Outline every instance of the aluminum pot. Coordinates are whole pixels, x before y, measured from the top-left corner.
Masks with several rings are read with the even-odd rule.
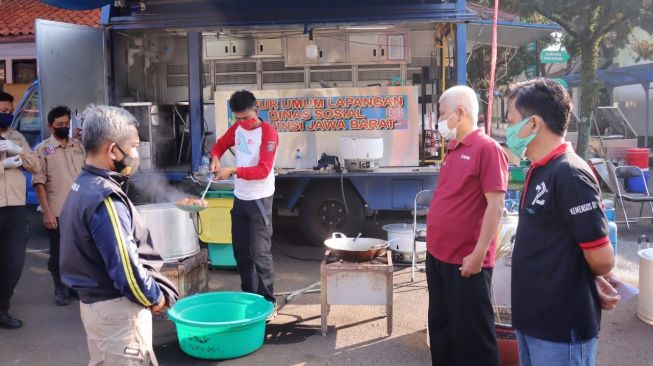
[[[330,249],[331,253],[335,255],[342,260],[354,262],[363,262],[372,260],[385,252],[390,243],[389,241],[371,238],[348,238],[345,234],[339,233],[333,233],[331,238],[326,240],[325,245]]]
[[[154,204],[135,206],[149,229],[154,247],[165,261],[174,262],[188,257],[198,253],[200,250],[197,230],[193,218],[194,213],[190,213],[177,209],[173,203],[162,203],[158,204]]]

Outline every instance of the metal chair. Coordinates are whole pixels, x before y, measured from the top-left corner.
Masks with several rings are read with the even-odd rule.
[[[414,209],[413,232],[413,244],[412,253],[411,276],[411,282],[414,282],[415,275],[416,261],[416,247],[418,239],[425,240],[426,230],[417,230],[417,215],[419,209],[428,209],[430,205],[433,198],[434,190],[423,190],[418,192],[414,200]]]
[[[630,222],[637,222],[642,219],[653,219],[653,196],[651,196],[646,180],[645,176],[641,168],[633,166],[622,166],[616,167],[608,160],[607,165],[610,172],[610,181],[605,183],[612,189],[620,203],[624,213],[625,221],[620,221],[616,223],[625,223],[630,230]],[[625,179],[638,177],[642,179],[645,189],[645,193],[626,193],[623,183]],[[639,203],[641,203],[639,216],[636,218],[628,218],[627,212],[625,208],[624,201]],[[642,216],[644,203],[649,203],[651,210],[651,216]]]

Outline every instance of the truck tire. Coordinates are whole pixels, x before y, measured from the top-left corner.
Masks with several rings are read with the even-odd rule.
[[[325,241],[335,232],[341,232],[349,236],[356,236],[361,230],[365,218],[364,203],[356,191],[350,184],[346,184],[341,188],[341,184],[334,182],[316,184],[306,190],[300,203],[298,218],[301,230],[309,245],[318,246],[323,246]],[[343,188],[346,204],[343,200]]]

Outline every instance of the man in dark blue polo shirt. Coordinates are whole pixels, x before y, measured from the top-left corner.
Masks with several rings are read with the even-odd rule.
[[[517,84],[512,87],[509,97],[507,144],[518,157],[527,157],[533,162],[527,176],[521,203],[512,267],[512,310],[513,324],[517,331],[521,365],[594,365],[602,305],[605,310],[614,307],[619,298],[604,277],[614,266],[614,254],[608,238],[608,224],[602,208],[599,186],[586,162],[576,154],[564,138],[568,125],[571,107],[570,96],[564,88],[552,80],[538,79]]]

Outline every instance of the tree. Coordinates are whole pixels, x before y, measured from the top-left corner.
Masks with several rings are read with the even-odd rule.
[[[608,45],[604,49],[614,51],[627,44],[629,34],[634,27],[641,26],[650,26],[651,15],[653,11],[653,0],[508,0],[502,2],[504,9],[518,10],[520,14],[527,15],[537,13],[558,24],[565,32],[564,42],[571,54],[576,53],[581,59],[581,85],[580,120],[577,153],[586,158],[590,136],[590,117],[596,106],[601,84],[595,76],[600,58],[601,45]]]

